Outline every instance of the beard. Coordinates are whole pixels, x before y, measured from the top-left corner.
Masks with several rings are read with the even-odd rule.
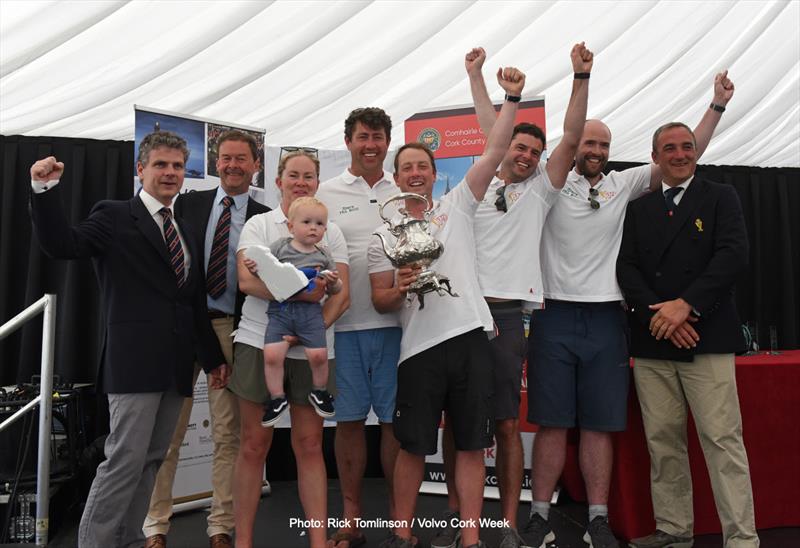
[[[593,177],[598,175],[602,173],[606,166],[608,162],[608,158],[602,158],[599,165],[590,164],[586,161],[586,157],[582,157],[577,163],[577,165],[581,174],[588,177]]]

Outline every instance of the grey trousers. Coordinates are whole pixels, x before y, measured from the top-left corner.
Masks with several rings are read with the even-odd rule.
[[[97,467],[97,473],[89,493],[80,525],[78,541],[80,548],[126,548],[132,546],[140,547],[144,541],[142,526],[148,507],[156,475],[169,446],[184,399],[176,392],[156,392],[152,393],[109,394],[110,432],[104,448],[107,459]]]

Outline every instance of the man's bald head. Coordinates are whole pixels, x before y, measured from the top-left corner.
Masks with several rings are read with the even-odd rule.
[[[611,132],[607,125],[601,121],[596,119],[590,119],[585,122],[584,130],[580,144],[576,153],[576,168],[579,173],[590,179],[599,176],[607,164],[610,152]]]

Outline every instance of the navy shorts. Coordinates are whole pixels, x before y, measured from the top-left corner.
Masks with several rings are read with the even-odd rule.
[[[544,309],[533,311],[529,342],[528,399],[528,421],[545,427],[566,428],[578,426],[582,429],[605,432],[622,431],[626,425],[627,395],[630,373],[626,334],[626,321],[623,309],[618,302],[582,303],[547,300]]]
[[[456,449],[460,451],[480,450],[493,445],[494,423],[492,408],[492,376],[489,343],[486,333],[479,328],[444,341],[405,360],[399,366],[396,405],[393,427],[395,436],[404,450],[416,455],[428,455],[437,453],[439,425],[444,410],[452,427]]]
[[[289,301],[282,303],[271,301],[267,312],[268,320],[264,343],[265,345],[273,343],[282,342],[285,335],[292,335],[298,337],[300,345],[308,349],[326,348],[327,344],[321,304],[298,301]]]

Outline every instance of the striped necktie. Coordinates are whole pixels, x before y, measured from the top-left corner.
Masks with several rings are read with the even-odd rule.
[[[184,252],[176,228],[172,221],[172,213],[169,208],[163,207],[159,211],[163,219],[163,227],[165,240],[170,257],[170,262],[176,276],[179,288],[185,284],[185,275]]]
[[[675,197],[684,189],[681,187],[672,187],[664,191],[665,202],[667,209],[667,215],[672,216],[677,206],[675,202]]]
[[[208,295],[214,299],[217,299],[225,293],[227,286],[227,267],[229,236],[231,220],[231,207],[233,203],[233,198],[226,196],[222,199],[223,211],[218,221],[215,231],[208,263],[206,283]]]

